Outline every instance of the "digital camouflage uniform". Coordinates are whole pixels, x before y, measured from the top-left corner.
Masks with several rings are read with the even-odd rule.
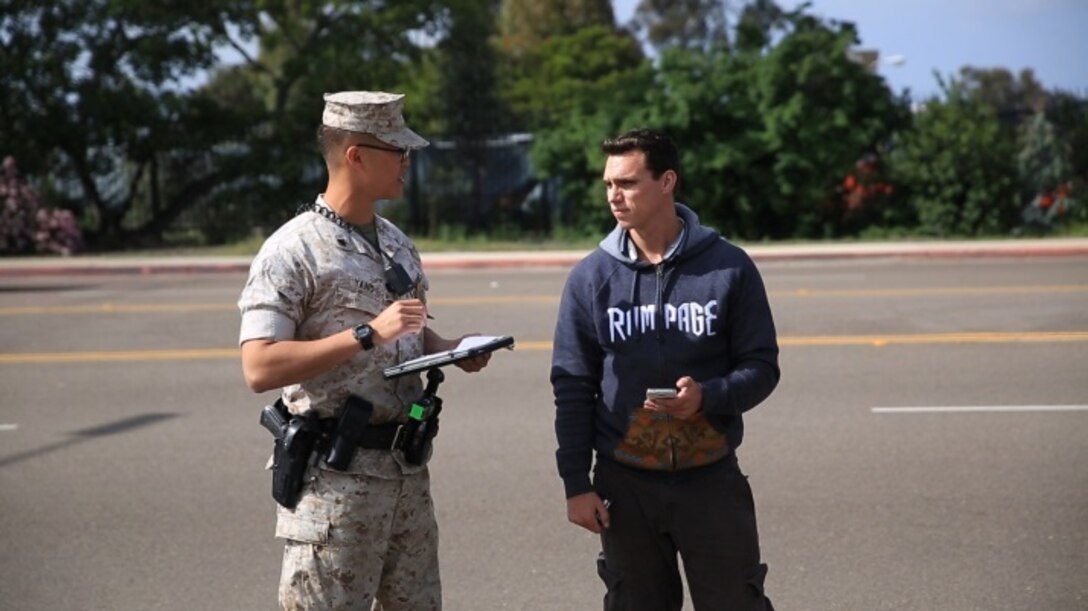
[[[400,451],[360,450],[345,472],[329,471],[321,460],[310,471],[300,500],[293,511],[278,505],[276,536],[286,540],[279,596],[284,609],[367,609],[376,597],[375,608],[388,611],[441,608],[441,592],[437,560],[437,531],[426,466],[407,465]],[[239,305],[243,315],[240,343],[252,339],[317,340],[370,321],[398,298],[424,298],[428,287],[418,252],[408,238],[390,222],[375,215],[378,243],[387,256],[402,265],[416,285],[413,294],[391,295],[385,286],[382,258],[363,237],[310,210],[289,221],[268,239],[254,260]],[[283,388],[282,399],[294,415],[314,411],[322,418],[337,417],[349,393],[373,403],[372,425],[406,420],[407,407],[421,396],[422,384],[417,374],[385,381],[382,369],[422,355],[423,334],[407,334],[395,342],[357,353],[350,361],[302,383]]]

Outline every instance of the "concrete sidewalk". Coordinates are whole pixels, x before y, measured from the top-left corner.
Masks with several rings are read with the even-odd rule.
[[[1052,238],[964,241],[916,241],[859,243],[837,242],[776,245],[746,244],[741,246],[757,261],[822,260],[868,258],[939,258],[1068,256],[1088,255],[1088,238]],[[0,278],[7,277],[95,274],[210,273],[219,272],[243,273],[248,271],[252,257],[178,257],[146,255],[137,257],[88,255],[71,257],[24,257],[0,259]],[[546,267],[569,267],[588,254],[588,250],[573,251],[527,251],[423,253],[424,266],[429,270]]]

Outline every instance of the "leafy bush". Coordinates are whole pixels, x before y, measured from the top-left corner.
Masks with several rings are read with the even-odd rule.
[[[19,175],[14,157],[8,156],[4,160],[0,174],[0,200],[4,201],[0,213],[0,255],[51,253],[69,255],[79,250],[82,245],[82,236],[76,220],[70,211],[54,208],[44,205],[37,191],[26,183]]]
[[[788,26],[775,45],[746,50],[718,44],[705,49],[672,48],[663,53],[656,67],[614,72],[596,82],[610,84],[556,120],[556,127],[538,134],[533,160],[546,176],[562,178],[561,196],[574,204],[574,225],[609,228],[613,223],[599,178],[606,159],[598,147],[601,139],[633,127],[653,127],[666,131],[681,149],[682,176],[677,198],[697,211],[703,222],[742,240],[799,237],[826,237],[856,231],[841,202],[839,184],[861,156],[873,152],[910,118],[904,100],[894,97],[883,80],[848,58],[848,50],[858,37],[853,27],[798,14],[790,17]],[[576,59],[562,65],[569,70],[592,63],[581,59],[609,49],[586,45]],[[557,100],[579,99],[574,88],[553,91]],[[545,89],[558,78],[538,84]]]
[[[946,96],[944,100],[932,99],[915,116],[914,128],[901,134],[888,158],[894,184],[901,188],[896,192],[915,213],[921,234],[943,237],[1006,234],[1017,224],[1021,206],[1022,186],[1018,179],[1015,133],[1001,124],[995,111],[975,94],[966,90],[960,83],[954,81],[944,87]]]

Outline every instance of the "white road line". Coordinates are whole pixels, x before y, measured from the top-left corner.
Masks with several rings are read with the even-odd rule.
[[[1088,405],[1008,405],[1004,406],[938,406],[916,407],[875,407],[871,408],[872,413],[879,413],[883,414],[892,413],[989,413],[1010,412],[1014,413],[1027,412],[1055,412],[1088,411]]]
[[[0,432],[5,431],[13,431],[18,428],[18,424],[0,424]]]

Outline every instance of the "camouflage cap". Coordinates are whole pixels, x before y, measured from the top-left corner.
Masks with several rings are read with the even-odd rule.
[[[324,94],[325,106],[321,122],[327,126],[362,133],[370,134],[391,145],[409,149],[416,149],[428,146],[428,142],[406,126],[402,114],[405,95],[382,92],[349,91]]]

